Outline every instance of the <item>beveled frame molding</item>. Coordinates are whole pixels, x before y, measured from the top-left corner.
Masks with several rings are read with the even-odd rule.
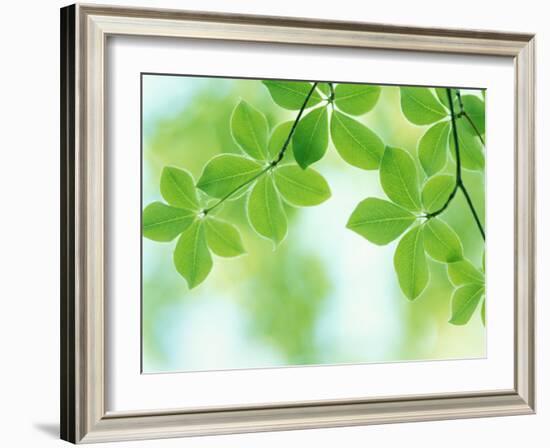
[[[534,35],[493,32],[418,28],[387,25],[242,15],[80,5],[72,5],[61,10],[61,351],[61,438],[78,443],[276,430],[299,429],[534,413],[535,405],[535,228]],[[498,55],[512,58],[515,66],[515,349],[515,384],[512,390],[483,391],[466,394],[444,394],[376,399],[340,400],[212,409],[194,412],[171,410],[157,412],[111,413],[105,409],[104,272],[104,150],[104,65],[106,39],[113,35],[162,36],[366,48],[375,48],[465,54]]]

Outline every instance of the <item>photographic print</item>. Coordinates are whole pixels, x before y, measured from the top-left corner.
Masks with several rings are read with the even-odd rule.
[[[450,87],[381,85],[308,80],[244,79],[145,73],[141,75],[142,129],[142,372],[152,373],[298,366],[485,358],[486,352],[485,282],[485,90]]]

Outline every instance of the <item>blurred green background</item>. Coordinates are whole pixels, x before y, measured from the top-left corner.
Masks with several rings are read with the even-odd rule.
[[[332,198],[320,206],[297,209],[288,208],[289,232],[285,241],[274,252],[272,243],[261,238],[251,230],[245,215],[245,198],[226,202],[219,216],[234,223],[241,232],[248,254],[234,259],[215,258],[213,271],[204,283],[190,292],[174,266],[171,258],[175,243],[160,243],[143,239],[142,360],[144,373],[198,370],[252,368],[294,365],[405,361],[485,357],[486,333],[477,311],[465,327],[448,324],[452,287],[447,278],[445,266],[430,260],[431,279],[428,287],[416,301],[410,303],[401,292],[392,266],[396,242],[383,247],[376,246],[344,227],[358,201],[370,196],[385,198],[378,181],[378,171],[364,171],[344,163],[331,146],[326,155],[315,167],[327,180],[332,190]],[[143,75],[143,198],[143,206],[160,199],[159,183],[162,167],[169,165],[187,169],[197,180],[206,162],[215,154],[240,151],[230,137],[229,116],[241,97],[265,113],[271,126],[295,118],[296,112],[286,111],[275,104],[261,81],[157,75]],[[409,124],[400,112],[398,87],[385,86],[376,108],[359,119],[378,133],[385,143],[415,153],[417,141],[427,128]],[[467,259],[480,266],[483,244],[462,195],[458,195],[442,216],[461,236]],[[464,180],[480,213],[484,217],[484,179],[482,174],[464,171]],[[453,162],[449,159],[446,171],[453,173]]]

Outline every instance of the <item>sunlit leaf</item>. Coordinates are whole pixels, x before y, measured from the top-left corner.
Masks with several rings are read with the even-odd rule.
[[[431,177],[427,180],[422,190],[422,203],[426,212],[431,213],[438,211],[446,204],[455,187],[455,177],[447,174],[442,174]]]
[[[175,249],[173,258],[176,269],[187,281],[189,288],[192,289],[202,283],[208,275],[212,267],[212,258],[207,243],[204,226],[203,222],[199,220],[194,222],[179,238]]]
[[[143,229],[143,236],[152,240],[164,242],[171,241],[188,227],[194,220],[196,215],[191,211],[166,205],[160,202],[153,202],[146,207],[143,211],[142,219]]]
[[[407,151],[398,148],[386,147],[380,167],[380,179],[383,190],[392,201],[408,210],[417,211],[421,210],[421,205],[416,166],[412,157]]]
[[[416,226],[411,229],[403,236],[399,242],[394,255],[394,266],[400,286],[404,294],[409,300],[413,300],[419,296],[425,288],[429,279],[429,272],[424,247],[422,226]]]
[[[263,83],[268,89],[275,103],[284,108],[293,110],[297,110],[301,108],[312,86],[312,84],[308,82],[288,81],[280,81],[264,80]],[[314,91],[308,100],[307,107],[313,106],[317,104],[321,101],[321,97],[318,92]]]
[[[245,253],[245,251],[239,231],[235,226],[227,222],[208,216],[205,220],[206,235],[208,245],[215,254],[222,257],[234,257]]]
[[[199,180],[196,186],[212,197],[221,198],[233,191],[245,183],[255,178],[263,169],[260,163],[247,157],[231,154],[223,154],[214,157],[207,163]]]
[[[447,265],[447,270],[448,276],[451,281],[455,286],[459,286],[470,283],[484,284],[484,277],[483,273],[476,268],[470,261],[464,259]]]
[[[464,128],[469,131],[472,135],[477,136],[476,128],[481,135],[485,135],[485,104],[483,100],[476,96],[472,95],[463,95],[462,98],[463,105],[465,113],[469,116],[473,123],[476,129],[469,123],[469,125]]]
[[[198,210],[199,206],[194,180],[190,173],[185,170],[173,167],[165,167],[162,171],[160,183],[160,189],[162,196],[166,201],[167,203],[176,207],[192,210]]]
[[[456,120],[457,135],[458,139],[460,153],[461,167],[472,170],[483,170],[485,165],[485,160],[482,142],[478,138],[471,134],[467,127],[470,126],[464,117]],[[456,161],[454,134],[451,134],[450,140],[451,144],[451,154]]]
[[[338,111],[333,111],[331,119],[331,136],[333,143],[341,157],[348,163],[359,168],[370,170],[378,168],[384,152],[384,144],[378,136],[366,126],[359,122]]]
[[[279,167],[274,170],[274,178],[277,189],[285,200],[292,205],[299,206],[310,206],[317,205],[327,200],[331,195],[330,187],[322,175],[311,168],[304,170],[298,166],[293,164]]]
[[[394,240],[398,237],[410,226],[415,222],[416,216],[403,208],[388,201],[376,198],[367,198],[359,203],[348,220],[347,227],[365,238],[374,244],[383,245],[388,243]]]
[[[325,107],[320,107],[311,111],[300,120],[293,135],[293,149],[294,157],[298,164],[304,169],[322,158],[327,150],[328,144],[328,122],[327,111]]]
[[[418,87],[400,87],[401,97],[401,108],[406,118],[412,123],[418,125],[425,125],[433,123],[445,118],[448,114],[444,107],[436,98],[429,88]]]
[[[275,187],[271,176],[266,175],[259,179],[250,194],[248,201],[247,209],[249,222],[255,231],[260,235],[272,240],[276,246],[285,238],[287,231],[287,218],[278,192]]]
[[[264,160],[267,156],[267,146],[268,126],[267,121],[263,113],[256,109],[244,100],[241,100],[234,109],[231,118],[231,133],[236,143],[250,156],[258,160]]]
[[[470,319],[478,305],[482,296],[484,293],[484,286],[479,284],[466,284],[455,290],[452,297],[451,316],[450,323],[456,325],[465,325]]]
[[[277,158],[285,143],[291,131],[294,121],[288,121],[280,124],[275,127],[271,133],[268,144],[268,150],[271,161]],[[292,158],[292,139],[291,138],[286,147],[284,156],[283,161],[286,161]]]
[[[430,257],[437,261],[448,263],[456,262],[462,259],[463,255],[463,250],[461,241],[455,231],[447,224],[443,221],[437,218],[431,218],[424,226],[424,246],[426,251]]]
[[[379,98],[381,91],[380,86],[373,85],[351,84],[338,84],[335,89],[335,105],[342,111],[354,115],[361,115],[371,110],[376,104]]]
[[[418,146],[418,155],[422,168],[429,177],[440,171],[445,165],[447,160],[450,126],[450,122],[440,122],[429,128],[419,141]]]

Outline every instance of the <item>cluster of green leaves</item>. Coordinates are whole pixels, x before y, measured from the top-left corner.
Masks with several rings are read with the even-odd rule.
[[[170,166],[163,170],[160,183],[161,194],[166,203],[154,202],[143,210],[143,236],[152,240],[166,242],[179,237],[174,252],[174,263],[177,270],[186,280],[190,288],[194,288],[206,279],[213,266],[211,252],[220,257],[234,257],[245,253],[239,230],[232,224],[216,217],[220,205],[227,200],[234,200],[247,193],[246,212],[250,225],[260,236],[272,240],[275,246],[284,240],[287,233],[287,218],[283,202],[295,207],[316,206],[332,196],[328,184],[322,175],[312,168],[303,169],[280,152],[289,145],[290,132],[294,130],[292,122],[281,123],[270,131],[265,115],[242,99],[233,110],[230,120],[231,135],[243,154],[220,154],[207,162],[199,179],[196,183],[189,172]]]
[[[460,186],[462,168],[473,170],[484,170],[483,136],[477,132],[484,131],[484,104],[478,97],[471,95],[461,97],[458,92],[451,90],[458,114],[452,119],[447,89],[434,89],[403,86],[400,90],[402,112],[409,122],[419,126],[429,126],[418,142],[417,154],[425,179],[422,185],[414,156],[402,148],[386,147],[380,165],[380,183],[388,199],[368,198],[359,203],[349,218],[347,227],[375,244],[384,245],[400,238],[394,254],[394,266],[401,289],[407,298],[411,300],[418,298],[428,285],[430,276],[427,256],[438,262],[447,264],[449,280],[457,288],[453,291],[450,322],[459,325],[467,323],[480,302],[484,300],[484,274],[465,259],[462,242],[456,232],[441,217]],[[450,151],[457,167],[455,176],[440,173],[448,162]],[[482,320],[486,319],[482,305]],[[458,141],[458,148],[455,144],[455,134]],[[459,162],[456,156],[459,151]]]
[[[168,242],[178,238],[173,257],[174,263],[177,270],[187,281],[190,288],[197,286],[208,276],[213,264],[211,252],[222,257],[232,257],[240,255],[245,252],[238,229],[232,224],[212,216],[204,215],[200,197],[196,189],[194,179],[189,172],[173,167],[167,167],[162,171],[160,186],[162,196],[166,202],[153,202],[144,209],[142,217],[143,236],[152,240],[162,242]]]
[[[388,199],[368,198],[359,203],[349,218],[347,227],[373,243],[383,245],[400,238],[395,251],[394,266],[402,292],[412,301],[425,290],[430,278],[427,257],[447,265],[449,279],[456,288],[453,292],[451,323],[459,325],[468,322],[479,303],[484,300],[484,273],[464,258],[464,250],[459,236],[440,216],[452,200],[461,185],[461,169],[484,170],[484,101],[473,95],[460,96],[458,91],[452,90],[453,105],[449,103],[451,90],[408,87],[401,87],[401,111],[412,124],[429,127],[418,142],[417,156],[426,180],[421,184],[416,159],[406,150],[385,145],[376,133],[356,118],[372,110],[380,97],[382,87],[371,85],[271,81],[263,81],[275,103],[286,110],[297,111],[296,118],[270,128],[264,114],[243,99],[236,105],[230,118],[231,136],[240,149],[240,154],[222,153],[207,162],[197,183],[187,171],[172,167],[164,168],[159,188],[166,203],[154,202],[145,208],[143,214],[143,236],[158,241],[170,241],[179,237],[174,252],[174,264],[191,289],[204,281],[212,267],[212,254],[231,258],[245,252],[239,231],[234,225],[215,217],[224,202],[247,195],[245,212],[251,227],[260,236],[271,240],[276,247],[287,235],[287,218],[283,202],[295,207],[315,206],[331,197],[331,190],[323,176],[310,166],[323,159],[331,142],[342,159],[354,167],[365,170],[379,170],[380,183]],[[440,172],[452,159],[458,168],[456,176]]]

